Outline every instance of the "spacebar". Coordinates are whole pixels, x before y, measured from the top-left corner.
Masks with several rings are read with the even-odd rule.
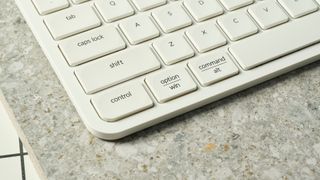
[[[276,59],[280,57],[301,49],[316,43],[320,41],[320,26],[316,25],[320,22],[320,13],[315,13],[302,18],[280,26],[260,34],[253,36],[231,46],[229,50],[245,71],[265,63]]]

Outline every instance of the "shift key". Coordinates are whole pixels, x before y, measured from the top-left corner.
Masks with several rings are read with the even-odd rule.
[[[149,47],[147,46],[142,46],[123,52],[122,52],[105,57],[99,59],[80,66],[76,68],[75,73],[84,90],[87,94],[91,94],[118,84],[160,68],[160,63]]]

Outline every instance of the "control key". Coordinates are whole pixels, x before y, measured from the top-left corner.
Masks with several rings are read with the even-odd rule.
[[[121,87],[117,87],[109,90],[107,90],[98,95],[95,95],[92,99],[92,103],[99,115],[103,120],[110,121],[115,121],[125,117],[144,110],[149,108],[153,106],[153,102],[150,97],[141,84],[132,84],[132,83]]]

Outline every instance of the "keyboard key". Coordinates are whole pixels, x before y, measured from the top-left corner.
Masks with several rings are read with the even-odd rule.
[[[161,9],[151,14],[153,15],[153,16],[164,32],[169,33],[177,30],[183,28],[192,24],[192,22],[190,18],[180,5],[176,4],[175,5],[166,7],[167,8]]]
[[[315,13],[305,17],[303,21],[293,21],[291,22],[272,29],[263,33],[243,40],[238,43],[232,45],[229,49],[232,54],[236,59],[242,67],[243,69],[248,70],[253,68],[257,66],[294,52],[303,48],[311,45],[320,41],[320,27],[314,25],[320,22],[320,13]]]
[[[192,15],[198,22],[203,21],[208,19],[219,15],[223,13],[224,12],[222,8],[218,3],[216,0],[185,0],[184,3],[184,4],[188,10]]]
[[[126,44],[125,43],[116,29],[112,26],[104,26],[99,28],[68,38],[62,41],[59,45],[60,48],[69,64],[69,65],[74,66],[91,60],[114,52],[125,48]]]
[[[211,52],[205,56],[201,56],[198,58],[191,60],[188,65],[189,67],[197,78],[202,86],[208,86],[219,81],[223,80],[227,78],[235,75],[239,73],[239,70],[235,65],[227,53],[223,52]]]
[[[263,2],[258,4],[251,7],[250,6],[248,11],[251,15],[263,29],[268,29],[288,21],[289,19],[288,17],[283,11],[276,3],[271,1],[266,1],[268,2]]]
[[[97,0],[95,4],[98,10],[101,14],[106,22],[113,22],[120,19],[127,17],[134,14],[134,10],[127,0]]]
[[[199,52],[202,53],[208,51],[226,44],[227,43],[226,39],[218,29],[214,23],[206,23],[208,24],[204,24],[194,27],[191,28],[186,31],[187,36]]]
[[[155,49],[166,64],[170,65],[188,58],[194,56],[194,51],[186,41],[181,35],[175,34],[177,35],[172,35],[161,39],[156,41],[153,45]]]
[[[143,15],[139,15],[120,23],[120,25],[119,25],[123,32],[126,36],[131,44],[138,44],[142,42],[146,41],[159,36],[160,34],[159,30],[156,27],[148,16]]]
[[[144,11],[160,6],[164,4],[166,4],[166,0],[132,0],[135,5],[139,11]]]
[[[68,1],[66,0],[33,0],[33,2],[40,15],[45,15],[68,7],[69,5]]]
[[[258,32],[258,28],[256,26],[249,17],[245,13],[239,12],[235,12],[222,17],[219,20],[218,18],[218,23],[231,40],[235,41],[243,38],[249,36]]]
[[[293,18],[298,18],[305,15],[310,13],[316,11],[318,8],[317,4],[312,0],[279,0],[279,2],[285,9]]]
[[[101,90],[115,85],[136,77],[147,73],[160,68],[160,63],[151,50],[148,46],[142,46],[127,51],[101,58],[101,59],[93,61],[78,67],[75,71],[77,77],[83,88],[87,94],[91,94]]]
[[[72,0],[75,4],[79,4],[85,2],[90,0]]]
[[[93,10],[89,5],[83,4],[84,5],[75,6],[58,12],[47,16],[44,21],[52,35],[55,40],[60,40],[69,36],[88,30],[98,26],[102,23],[101,22]]]
[[[230,11],[238,9],[253,3],[255,1],[253,0],[220,0],[223,5],[224,5],[226,9]]]
[[[162,71],[155,74],[151,75],[146,78],[146,82],[149,87],[156,98],[160,103],[163,103],[173,99],[191,92],[196,90],[197,86],[187,71],[182,67],[177,67]]]
[[[142,84],[135,84],[131,83],[131,84],[110,89],[105,91],[98,95],[95,95],[92,99],[92,103],[99,115],[103,120],[110,121],[115,121],[136,113],[137,113],[152,107],[153,106],[153,102],[148,94],[145,90]]]

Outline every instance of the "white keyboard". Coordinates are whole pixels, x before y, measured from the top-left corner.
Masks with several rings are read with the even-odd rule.
[[[320,13],[319,8],[320,0],[178,0],[174,1],[162,0],[16,0],[20,9],[69,95],[88,130],[98,137],[109,140],[117,139],[217,100],[289,71],[320,59]]]

